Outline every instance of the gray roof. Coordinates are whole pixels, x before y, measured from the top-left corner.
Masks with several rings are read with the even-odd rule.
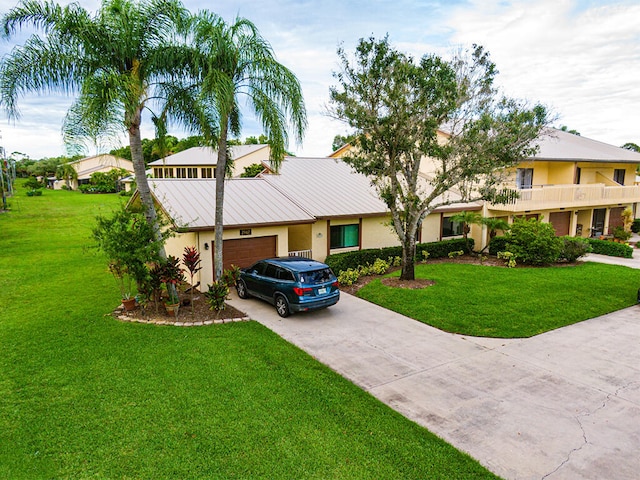
[[[264,179],[316,217],[321,218],[325,217],[354,216],[384,214],[388,212],[386,205],[379,198],[367,177],[356,172],[348,165],[339,159],[329,158],[312,158],[286,157],[282,163],[278,174],[262,175]]]
[[[210,147],[193,147],[191,148],[149,163],[150,166],[183,166],[192,165],[213,166],[217,164],[217,150]],[[264,161],[269,159],[269,145],[261,144],[263,145],[247,145],[231,146],[229,149],[230,157],[236,160],[250,154],[263,149],[265,150]]]
[[[314,217],[286,197],[261,178],[234,178],[225,181],[224,221],[225,227],[314,222]],[[215,179],[150,179],[149,183],[153,196],[179,227],[191,229],[203,229],[212,228],[215,224]]]
[[[635,152],[584,137],[555,129],[549,129],[546,135],[540,138],[537,143],[540,147],[540,151],[533,157],[535,160],[601,162],[630,163],[640,163],[640,153]]]

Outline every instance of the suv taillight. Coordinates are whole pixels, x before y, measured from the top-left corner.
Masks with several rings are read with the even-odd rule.
[[[304,296],[308,294],[310,295],[313,291],[313,289],[311,288],[306,288],[294,287],[293,290],[296,295],[300,296]]]

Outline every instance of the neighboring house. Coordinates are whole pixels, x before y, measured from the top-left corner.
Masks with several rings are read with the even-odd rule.
[[[73,190],[77,190],[79,185],[88,184],[93,173],[98,172],[106,173],[116,169],[123,169],[132,174],[134,171],[132,162],[128,160],[108,154],[95,155],[97,156],[86,157],[70,163],[77,172],[77,179],[70,180],[69,186]],[[52,177],[48,179],[48,187],[55,189],[62,189],[68,182],[64,179],[58,179]]]
[[[520,198],[507,205],[497,205],[485,204],[483,212],[484,216],[503,217],[510,222],[516,217],[522,216],[539,218],[553,225],[557,235],[566,235],[586,237],[595,237],[612,234],[615,227],[623,225],[621,213],[627,207],[633,208],[635,214],[636,205],[640,200],[640,186],[635,184],[635,171],[640,162],[640,153],[617,147],[559,130],[551,129],[551,133],[539,140],[540,151],[533,157],[522,162],[510,172],[510,182],[507,186],[518,190]]]
[[[279,174],[264,174],[257,178],[234,178],[226,180],[224,218],[224,269],[234,264],[244,268],[261,258],[292,255],[309,257],[322,261],[330,254],[346,251],[399,245],[399,241],[391,226],[391,220],[386,206],[379,198],[367,178],[355,172],[341,160],[330,158],[307,158],[287,157],[282,164]],[[198,280],[204,285],[213,281],[213,259],[215,184],[214,179],[150,179],[151,192],[160,208],[179,230],[180,234],[168,240],[166,247],[168,255],[181,256],[185,246],[196,246],[201,253],[203,269]],[[481,209],[481,204],[469,205],[458,204],[443,211],[434,212],[423,224],[418,236],[418,241],[435,241],[442,238],[442,219],[461,209]],[[455,234],[445,230],[444,238]],[[139,201],[135,194],[131,202]]]
[[[595,237],[612,234],[615,227],[622,224],[622,211],[629,206],[636,214],[640,196],[640,186],[635,183],[635,173],[640,161],[640,153],[617,147],[559,130],[549,129],[546,135],[538,139],[539,151],[535,156],[527,159],[509,171],[505,188],[518,190],[519,198],[507,205],[483,204],[481,214],[486,217],[499,217],[511,224],[516,217],[537,218],[554,226],[557,236],[566,235],[586,237]],[[473,225],[471,235],[478,246],[485,246],[488,240],[488,230]],[[442,217],[443,231],[449,233],[461,233],[461,225]],[[421,175],[427,180],[433,172],[434,163],[425,158],[421,166]],[[344,157],[351,148],[346,144],[331,155],[335,157]],[[446,141],[447,133],[439,130],[438,137],[440,141]]]
[[[218,151],[209,147],[193,147],[191,148],[149,163],[153,178],[207,179],[214,178]],[[237,177],[241,175],[246,167],[253,164],[261,164],[269,161],[270,150],[269,145],[248,145],[230,146],[229,151],[230,157],[233,161],[232,177]]]

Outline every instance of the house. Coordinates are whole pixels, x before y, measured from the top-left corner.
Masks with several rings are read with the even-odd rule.
[[[588,237],[595,237],[612,234],[615,227],[622,225],[622,211],[628,207],[632,208],[635,215],[640,197],[640,186],[635,183],[636,168],[640,165],[640,153],[617,147],[559,130],[550,128],[537,142],[540,151],[508,171],[504,187],[518,192],[518,198],[505,206],[483,202],[481,212],[483,217],[498,217],[510,223],[517,217],[536,218],[552,224],[558,236],[565,235]],[[478,246],[485,246],[488,241],[489,232],[484,228],[473,226],[470,235]],[[434,163],[424,158],[419,171],[423,178],[428,179],[433,172]],[[460,233],[462,226],[443,217],[443,229],[450,233]],[[342,157],[348,153],[350,146],[345,145],[332,154],[333,157]],[[438,131],[439,141],[446,141],[448,134],[444,131]]]
[[[217,163],[217,150],[210,147],[194,147],[149,163],[153,178],[166,178],[199,179],[215,178],[215,170]],[[243,173],[245,168],[253,164],[261,164],[269,161],[270,151],[269,145],[264,144],[260,145],[238,145],[229,147],[229,155],[233,162],[232,177],[238,177]]]
[[[308,158],[286,157],[278,173],[265,172],[256,178],[232,178],[225,180],[224,269],[233,264],[244,267],[259,259],[272,256],[306,256],[322,261],[330,254],[359,249],[377,248],[398,245],[399,241],[392,227],[389,212],[367,177],[356,172],[339,158]],[[456,202],[456,191],[447,194],[454,203],[436,210],[424,219],[418,231],[418,242],[429,242],[462,236],[461,225],[451,219],[452,215],[463,210],[474,210],[486,216],[501,217],[510,223],[519,216],[535,216],[554,225],[558,235],[594,236],[609,231],[619,222],[622,209],[640,202],[640,186],[634,185],[634,171],[640,160],[640,154],[563,132],[553,131],[550,136],[540,139],[540,151],[508,172],[506,187],[519,190],[519,198],[506,205]],[[204,286],[213,280],[213,245],[214,237],[215,179],[199,178],[150,178],[151,191],[157,205],[179,230],[179,234],[167,241],[167,253],[180,257],[185,246],[195,246],[201,253],[203,269],[198,279]],[[486,229],[474,225],[471,234],[478,246],[485,246],[488,236]],[[428,178],[434,167],[425,160],[421,175],[422,188],[428,188]]]
[[[507,187],[517,189],[520,197],[507,205],[484,204],[483,216],[500,217],[512,222],[515,217],[536,217],[553,225],[557,235],[567,235],[585,237],[595,237],[612,234],[615,227],[623,225],[621,213],[628,206],[636,212],[636,205],[640,200],[640,186],[635,184],[635,173],[640,161],[640,153],[617,147],[559,130],[552,129],[538,141],[539,150],[536,155],[522,162],[509,172]]]
[[[278,174],[264,174],[256,178],[233,178],[225,180],[223,269],[233,265],[245,267],[260,259],[273,256],[306,256],[322,261],[330,254],[353,250],[399,245],[399,241],[391,226],[391,220],[387,207],[378,197],[368,178],[356,172],[340,159],[286,157]],[[181,232],[167,241],[166,248],[168,255],[181,256],[185,246],[195,246],[201,253],[203,268],[198,279],[203,285],[213,280],[213,263],[215,179],[150,179],[150,188],[155,201],[162,212]],[[436,212],[423,222],[418,241],[435,241],[442,238],[442,218],[464,209],[481,209],[481,205],[458,204]],[[139,202],[136,193],[130,202]],[[451,236],[446,231],[444,237]]]
[[[128,160],[108,154],[102,154],[83,158],[69,163],[77,171],[77,179],[71,179],[68,186],[73,190],[77,190],[78,186],[84,184],[88,184],[92,174],[98,172],[107,173],[115,169],[125,169],[129,174],[133,174],[134,170],[132,161]],[[48,179],[48,187],[55,189],[62,189],[68,182],[64,179],[57,179],[53,177]]]

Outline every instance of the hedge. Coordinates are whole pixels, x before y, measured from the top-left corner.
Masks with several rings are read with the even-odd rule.
[[[627,258],[632,258],[633,248],[628,245],[605,240],[593,239],[589,238],[588,241],[592,248],[592,253]],[[506,251],[506,238],[503,236],[496,236],[491,242],[489,248],[489,255],[497,255],[498,251]]]
[[[613,241],[594,239],[588,239],[593,249],[592,253],[627,258],[632,258],[633,248],[627,244],[614,242]]]
[[[333,271],[337,274],[350,268],[355,269],[362,265],[373,264],[376,259],[386,260],[390,257],[402,257],[402,247],[400,246],[382,248],[361,250],[328,255],[324,262],[331,267]],[[463,250],[466,251],[466,244],[464,239],[454,239],[437,242],[422,243],[416,244],[416,259],[422,259],[424,250],[429,252],[429,258],[440,258],[447,257],[450,252]],[[474,244],[473,239],[469,239],[470,246],[473,250]]]

